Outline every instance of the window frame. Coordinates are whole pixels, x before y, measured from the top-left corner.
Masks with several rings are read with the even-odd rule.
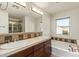
[[[55,25],[56,23],[55,31],[56,29],[55,34],[58,35],[70,35],[70,17],[63,17],[64,18],[60,18],[56,19]],[[68,18],[69,18],[69,33],[67,34],[57,34],[57,20],[67,19]]]

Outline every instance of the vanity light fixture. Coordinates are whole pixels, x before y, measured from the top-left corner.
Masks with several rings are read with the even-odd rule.
[[[25,8],[26,7],[26,3],[24,2],[14,2],[17,4]]]
[[[42,12],[36,8],[34,7],[32,8],[31,9],[31,10],[39,14],[43,15],[43,12]]]
[[[8,22],[11,24],[15,24],[17,22]]]

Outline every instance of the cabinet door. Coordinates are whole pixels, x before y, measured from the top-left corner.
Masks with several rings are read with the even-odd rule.
[[[34,56],[37,57],[42,57],[44,53],[44,51],[43,47],[39,48],[38,50],[34,51]]]
[[[46,56],[46,57],[51,55],[51,40],[49,40],[45,42],[44,45],[44,56]]]
[[[41,43],[35,46],[34,47],[34,56],[37,57],[42,57],[44,54],[44,45],[45,44]]]
[[[34,53],[33,52],[31,53],[25,57],[34,57]]]
[[[30,53],[32,57],[33,56],[32,52],[33,54],[33,47],[26,49],[22,51],[16,53],[12,55],[9,56],[12,57],[25,57],[30,55]]]

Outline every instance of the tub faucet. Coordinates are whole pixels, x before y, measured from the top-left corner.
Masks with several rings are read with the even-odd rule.
[[[69,47],[70,47],[72,52],[73,52],[73,48],[70,44]]]

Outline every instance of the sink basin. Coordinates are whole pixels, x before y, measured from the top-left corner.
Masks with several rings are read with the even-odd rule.
[[[21,42],[13,42],[1,45],[0,48],[1,49],[15,49],[20,47],[24,47],[22,46],[26,45],[27,42],[23,42],[19,41]]]
[[[13,49],[18,47],[18,46],[12,43],[8,44],[5,44],[0,46],[1,49]]]
[[[28,46],[35,43],[36,42],[38,42],[37,38],[35,38],[33,39],[23,40],[12,42],[1,45],[0,44],[0,49],[5,49],[3,50],[12,49],[17,49]],[[39,37],[40,41],[42,40],[40,39]]]

